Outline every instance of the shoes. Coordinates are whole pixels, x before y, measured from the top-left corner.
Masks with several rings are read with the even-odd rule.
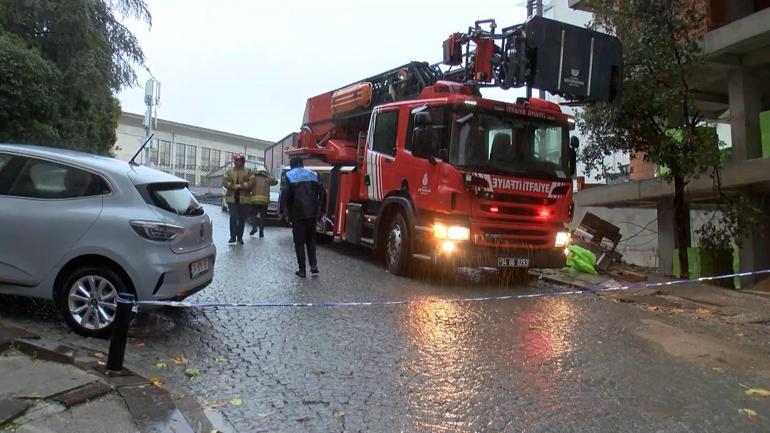
[[[238,238],[240,239],[237,239],[237,243],[241,245],[245,244],[244,243],[243,239],[242,238]]]
[[[236,239],[235,238],[231,238],[228,240],[228,244],[234,244],[236,243]]]
[[[306,272],[304,271],[297,271],[296,270],[295,275],[301,278],[306,278]]]
[[[256,234],[257,230],[257,228],[252,228],[249,234],[250,236],[254,236]],[[260,234],[260,237],[262,237],[262,234]]]
[[[259,238],[264,238],[264,232],[260,232],[259,234]]]
[[[315,275],[319,274],[319,272],[318,268],[311,268],[311,274]]]

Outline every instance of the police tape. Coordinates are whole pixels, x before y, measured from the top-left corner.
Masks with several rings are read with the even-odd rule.
[[[137,306],[165,306],[179,308],[277,308],[310,307],[320,308],[341,307],[390,306],[413,304],[485,302],[551,297],[570,296],[582,294],[595,294],[628,290],[678,285],[760,275],[770,274],[770,269],[737,273],[683,280],[676,280],[652,283],[640,283],[628,285],[621,285],[617,283],[606,287],[588,288],[581,288],[565,291],[525,293],[499,296],[456,298],[443,298],[417,299],[397,301],[373,301],[359,302],[339,301],[314,303],[306,302],[275,302],[253,303],[204,302],[168,301],[132,301]]]

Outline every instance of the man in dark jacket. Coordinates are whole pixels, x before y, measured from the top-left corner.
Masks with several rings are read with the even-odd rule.
[[[306,265],[305,248],[307,251],[307,256],[312,274],[318,274],[316,255],[316,223],[321,216],[321,211],[325,204],[325,192],[323,186],[319,183],[317,173],[304,168],[303,160],[299,157],[292,157],[290,161],[290,170],[285,173],[285,181],[282,186],[281,197],[281,211],[288,216],[292,223],[293,235],[298,266],[298,270],[295,274],[302,278],[306,277]]]

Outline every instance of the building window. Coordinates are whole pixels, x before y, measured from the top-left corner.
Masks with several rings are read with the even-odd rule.
[[[184,178],[188,181],[190,185],[195,185],[195,181],[196,175],[193,173],[187,173]]]
[[[211,165],[212,169],[218,168],[219,167],[223,165],[221,161],[221,152],[220,150],[212,149],[211,152]]]
[[[196,169],[197,155],[197,146],[187,145],[186,154],[186,168],[192,170]]]
[[[225,160],[223,165],[227,165],[232,163],[233,152],[227,152],[226,150],[225,155]]]
[[[176,145],[175,166],[178,171],[183,168],[185,163],[185,151],[186,145],[181,143],[177,143]],[[179,175],[179,173],[177,170],[177,175]]]
[[[171,164],[171,141],[161,140],[159,150],[159,163],[160,168],[164,169],[168,169]]]
[[[211,164],[211,149],[203,147],[201,149],[201,170],[208,171],[210,168]]]

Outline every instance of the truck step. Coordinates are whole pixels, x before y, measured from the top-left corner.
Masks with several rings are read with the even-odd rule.
[[[432,259],[431,257],[423,254],[422,254],[415,253],[411,255],[415,259],[423,261],[431,261]]]
[[[370,246],[373,246],[374,244],[374,240],[375,239],[362,237],[360,240],[362,244]]]

